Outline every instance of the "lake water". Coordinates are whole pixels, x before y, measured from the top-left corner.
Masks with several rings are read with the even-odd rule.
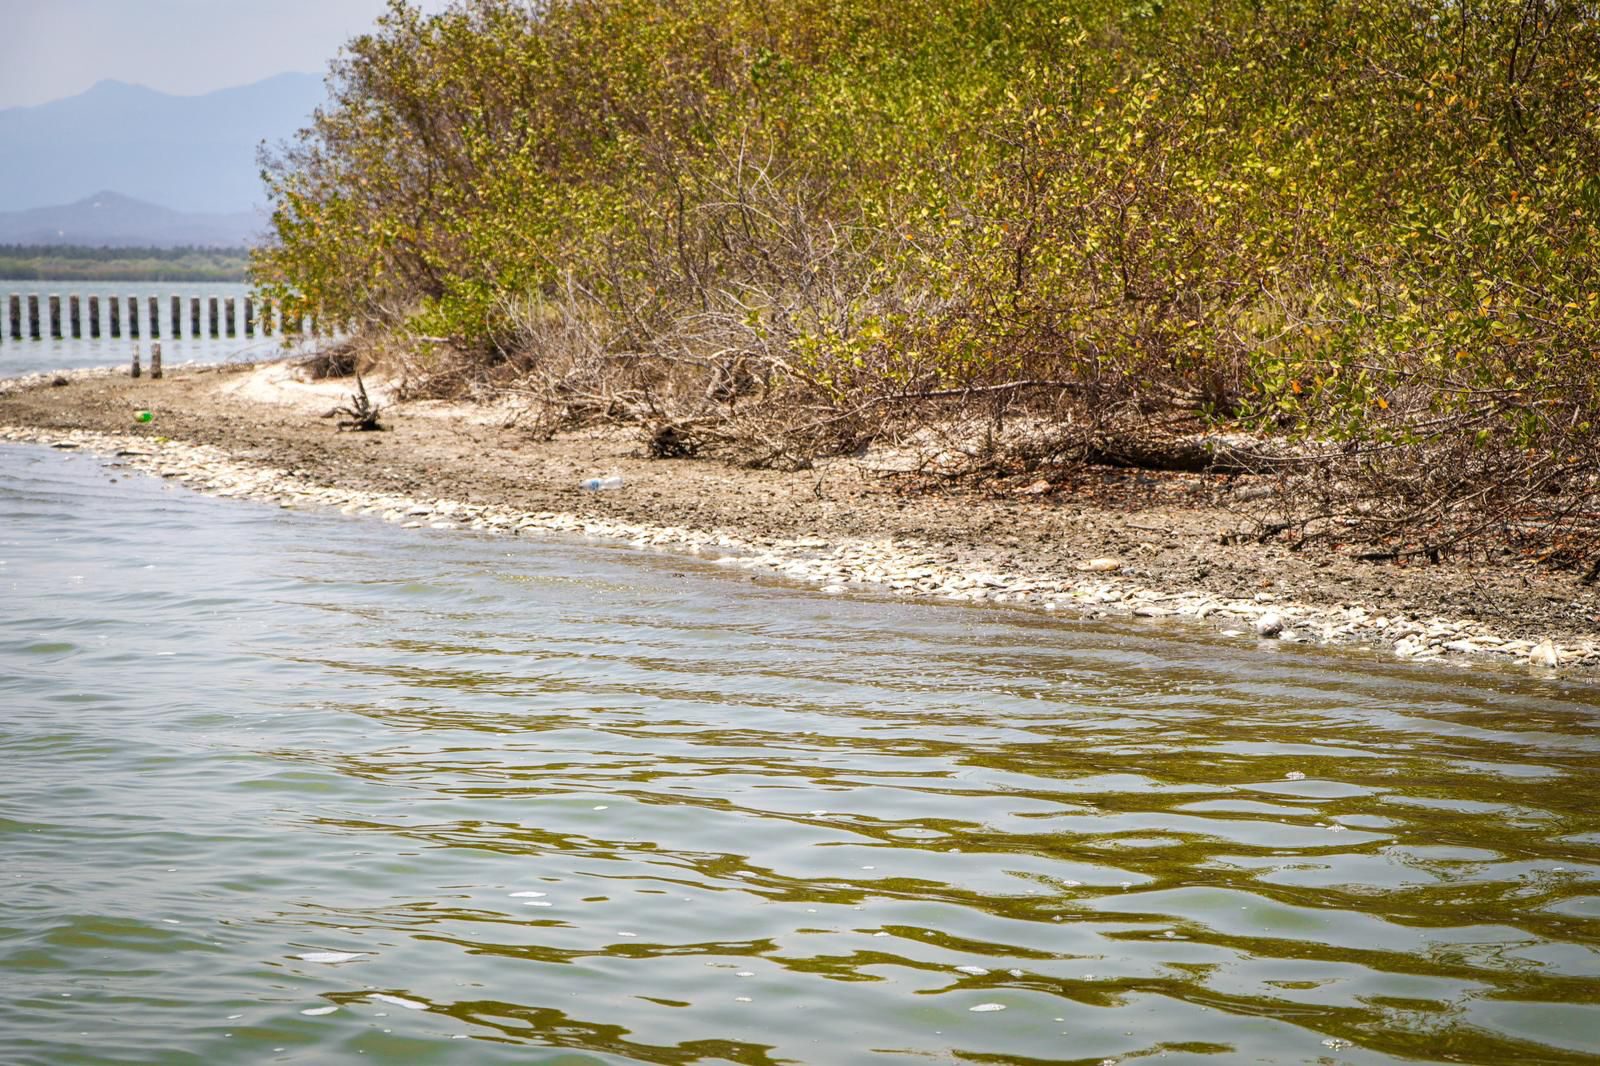
[[[1176,625],[1076,623],[1009,611],[827,596],[746,579],[694,560],[581,543],[487,538],[214,500],[68,452],[0,445],[0,1059],[8,1063],[874,1063],[1594,1062],[1600,1045],[1600,720],[1594,688],[1513,673],[1440,669],[1312,648],[1258,648]]]
[[[243,337],[243,299],[250,290],[244,284],[181,282],[95,282],[47,281],[0,281],[0,379],[46,370],[127,365],[137,342],[147,364],[152,339],[161,341],[164,364],[270,358],[286,353],[280,337]],[[232,297],[236,302],[236,337],[190,336],[190,302],[195,296],[202,300],[202,331],[206,330],[209,299],[214,296],[221,301]],[[69,335],[68,296],[75,294],[81,296],[82,338],[49,338],[48,298],[52,293],[61,297],[62,332]],[[29,339],[28,295],[38,295],[41,340]],[[109,336],[109,297],[116,296],[121,303],[122,338]],[[101,337],[89,338],[88,297],[100,297]],[[128,337],[128,297],[138,297],[140,336],[137,340]],[[170,299],[175,295],[182,298],[181,336],[174,338],[170,320]],[[20,340],[13,339],[10,315],[10,295],[17,294],[21,301]],[[157,296],[160,336],[152,338],[148,317],[148,297]]]

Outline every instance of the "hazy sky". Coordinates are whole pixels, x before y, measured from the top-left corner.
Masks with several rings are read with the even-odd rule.
[[[322,72],[345,40],[368,27],[387,6],[385,0],[0,0],[0,108],[36,104],[77,94],[102,79],[116,79],[176,94],[189,95],[252,82],[286,71]],[[447,0],[424,0],[421,6],[430,11],[444,7]]]

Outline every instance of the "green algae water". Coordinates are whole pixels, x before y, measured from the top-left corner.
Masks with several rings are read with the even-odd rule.
[[[680,558],[586,544],[455,535],[217,500],[44,448],[0,447],[0,1055],[4,1063],[877,1063],[1596,1062],[1600,1044],[1600,691],[1581,684],[1489,670],[1444,670],[1329,650],[1248,646],[1177,625],[1075,623],[1002,610],[829,598]]]

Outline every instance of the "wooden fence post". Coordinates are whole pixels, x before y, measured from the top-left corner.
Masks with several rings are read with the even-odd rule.
[[[28,294],[29,335],[31,340],[39,340],[41,336],[39,317],[39,303],[37,294]]]
[[[101,334],[101,326],[99,297],[91,294],[88,298],[88,314],[90,335],[91,339],[98,339]]]
[[[191,338],[201,338],[201,302],[199,296],[192,296],[190,302],[190,313],[191,325],[190,334]]]
[[[138,298],[134,296],[127,297],[128,315],[129,337],[136,340],[140,336],[139,321],[139,307]]]
[[[226,336],[232,338],[235,334],[235,326],[236,322],[235,311],[235,299],[231,296],[224,299],[225,329]]]
[[[171,334],[175,339],[182,336],[181,326],[182,310],[181,296],[173,295],[170,299],[170,312]]]
[[[14,293],[9,296],[9,322],[11,338],[15,340],[20,340],[22,335],[21,328],[21,300],[18,294]]]
[[[244,335],[248,338],[254,336],[254,306],[252,297],[248,295],[243,298],[243,327]]]
[[[51,338],[58,340],[62,338],[61,325],[61,303],[59,294],[50,294],[48,298],[49,307],[50,333]]]
[[[152,345],[150,361],[150,375],[152,379],[161,379],[163,376],[161,346],[160,341],[154,341]]]
[[[121,338],[120,302],[118,297],[113,295],[108,297],[109,331],[112,338]]]
[[[219,336],[219,326],[218,297],[210,296],[208,303],[208,314],[209,336],[215,338]]]
[[[157,296],[148,296],[148,309],[150,328],[150,336],[155,339],[161,336],[159,324],[159,301]]]
[[[130,376],[138,379],[141,375],[140,350],[138,343],[134,343],[132,347],[132,356]]]
[[[72,293],[69,297],[69,326],[72,339],[80,339],[82,335],[81,328],[81,315],[80,296]]]

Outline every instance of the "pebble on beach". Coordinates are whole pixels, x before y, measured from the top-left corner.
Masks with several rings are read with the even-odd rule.
[[[1275,611],[1268,611],[1257,619],[1254,624],[1255,632],[1263,638],[1276,638],[1284,631],[1284,624],[1280,615]]]
[[[833,541],[813,536],[752,538],[733,531],[612,520],[569,513],[521,513],[508,507],[319,485],[300,474],[253,464],[214,447],[125,434],[0,427],[0,439],[88,450],[119,458],[119,463],[218,496],[257,500],[287,508],[326,507],[418,528],[428,526],[524,536],[577,535],[624,542],[642,549],[716,554],[718,563],[798,581],[835,596],[856,592],[926,597],[975,604],[1010,604],[1048,611],[1071,611],[1090,619],[1116,615],[1210,621],[1225,636],[1253,635],[1278,641],[1362,644],[1387,648],[1410,661],[1431,661],[1447,654],[1461,657],[1496,656],[1546,669],[1600,664],[1600,640],[1519,639],[1492,632],[1480,622],[1383,614],[1370,605],[1309,606],[1260,592],[1248,599],[1219,596],[1201,589],[1140,586],[1120,559],[1099,556],[1070,565],[1081,577],[1063,571],[1039,573],[993,572],[992,561],[965,559],[961,552],[903,539]]]

